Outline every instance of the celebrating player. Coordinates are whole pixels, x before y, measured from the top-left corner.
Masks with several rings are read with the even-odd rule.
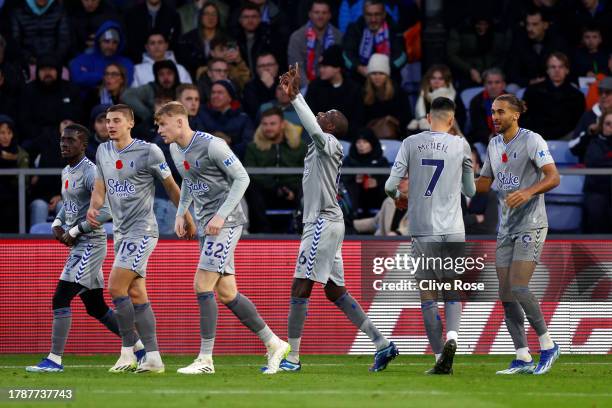
[[[51,353],[37,365],[25,367],[27,372],[63,372],[62,357],[70,329],[72,316],[70,305],[73,298],[79,295],[89,315],[97,319],[115,334],[119,335],[116,317],[103,299],[104,278],[102,272],[102,265],[106,255],[107,246],[106,233],[102,227],[93,228],[85,219],[86,214],[94,184],[96,166],[84,156],[90,131],[79,124],[70,124],[64,130],[60,139],[60,149],[62,157],[69,163],[62,171],[62,187],[61,191],[63,206],[52,224],[53,236],[61,243],[71,248],[70,253],[56,287],[52,302],[53,311],[52,340]],[[97,220],[102,223],[111,219],[108,207],[104,205]],[[139,339],[133,347],[137,356],[144,357],[144,347]],[[68,226],[68,231],[64,230],[63,225]]]
[[[109,372],[164,373],[164,368],[158,348],[156,333],[156,321],[147,295],[145,282],[147,262],[158,240],[158,227],[153,211],[154,189],[154,177],[160,179],[170,198],[176,206],[179,202],[180,191],[173,178],[160,148],[155,145],[131,138],[131,130],[134,125],[133,112],[129,106],[120,104],[109,107],[106,116],[107,129],[111,140],[100,145],[96,153],[97,171],[87,221],[96,228],[101,224],[96,220],[107,196],[113,216],[114,248],[115,258],[109,281],[109,291],[116,309],[115,313],[122,340],[121,356]],[[138,364],[132,348],[136,341],[134,327],[138,330],[146,349],[146,355]],[[193,222],[188,215],[187,230],[193,232],[194,228]]]
[[[538,301],[528,286],[543,248],[548,226],[544,200],[544,193],[556,187],[560,180],[554,161],[543,138],[538,134],[518,126],[519,117],[525,110],[524,103],[511,94],[502,94],[495,99],[492,106],[492,118],[497,135],[489,142],[488,155],[476,184],[478,192],[488,192],[495,178],[502,208],[500,224],[497,237],[496,266],[499,283],[499,292],[504,308],[506,325],[516,349],[516,359],[512,361],[508,369],[498,371],[497,374],[512,374],[523,373],[544,374],[550,370],[560,353],[559,346],[551,339]],[[525,315],[538,336],[541,349],[540,360],[536,367],[530,354],[524,328]]]
[[[455,136],[448,133],[454,123],[455,103],[446,97],[440,97],[433,100],[427,119],[431,127],[431,131],[425,131],[404,140],[385,186],[386,193],[396,200],[396,206],[405,208],[407,195],[399,192],[397,188],[402,178],[408,174],[409,180],[409,191],[408,214],[410,235],[415,256],[438,257],[445,258],[453,255],[465,240],[465,234],[461,206],[461,192],[471,198],[475,193],[475,187],[471,159],[471,148],[463,137]],[[438,294],[436,290],[428,291],[420,290],[422,316],[427,335],[436,359],[434,367],[427,371],[427,374],[452,374],[452,366],[457,344],[462,308],[458,292],[453,290],[443,291],[446,326],[446,342],[442,338],[443,328],[438,312]],[[454,271],[432,270],[420,268],[415,273],[416,280],[453,280]]]
[[[358,328],[368,335],[376,347],[375,360],[369,371],[382,371],[399,353],[397,347],[381,334],[365,313],[359,304],[347,291],[344,285],[344,275],[341,248],[344,235],[344,226],[343,215],[337,201],[338,185],[343,156],[342,146],[336,138],[347,133],[348,121],[342,113],[336,110],[320,113],[315,117],[299,92],[300,80],[297,64],[281,77],[281,87],[290,99],[304,127],[313,139],[304,161],[303,189],[304,201],[303,221],[304,228],[292,286],[290,309],[288,320],[288,340],[292,349],[288,356],[281,362],[280,369],[287,371],[299,371],[302,367],[298,356],[302,332],[306,317],[310,295],[315,281],[323,284],[327,299],[334,303],[349,319]]]
[[[280,363],[289,351],[289,344],[278,338],[266,324],[249,298],[238,292],[235,279],[234,252],[246,221],[240,202],[249,184],[249,178],[241,163],[222,139],[200,131],[195,132],[190,128],[186,109],[180,102],[169,102],[161,107],[154,116],[159,128],[159,133],[166,143],[172,143],[170,147],[172,157],[183,178],[180,203],[176,216],[175,231],[180,238],[185,235],[185,215],[194,200],[201,254],[194,281],[194,286],[200,310],[200,324],[201,344],[200,353],[193,363],[176,371],[182,374],[211,374],[215,371],[212,358],[218,311],[215,296],[216,291],[220,301],[249,329],[258,336],[267,348],[268,366],[267,375],[276,373]]]

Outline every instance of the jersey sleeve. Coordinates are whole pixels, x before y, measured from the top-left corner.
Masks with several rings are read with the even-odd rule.
[[[248,175],[242,164],[224,141],[220,140],[213,140],[210,145],[208,153],[210,158],[217,166],[224,173],[230,178],[231,182],[230,190],[225,200],[217,212],[218,215],[225,219],[236,207],[244,195],[249,184],[250,180]]]
[[[463,160],[462,165],[463,173],[473,173],[473,167],[471,149],[467,140],[463,139]]]
[[[397,154],[393,165],[391,169],[390,176],[385,185],[385,190],[388,196],[395,199],[397,192],[397,188],[402,178],[408,174],[409,164],[409,142],[406,138],[402,143],[402,144]]]
[[[100,145],[97,150],[96,155],[96,167],[95,178],[97,178],[101,180],[104,180],[104,176],[102,167],[101,162],[101,156],[102,146],[104,145]]]
[[[535,163],[538,168],[540,168],[548,164],[554,164],[554,159],[553,159],[546,142],[540,135],[532,132],[528,141],[528,145],[527,149],[530,159]]]
[[[161,180],[163,180],[172,175],[169,166],[166,161],[164,155],[162,151],[157,145],[151,144],[149,153],[147,166],[154,176]]]
[[[324,133],[317,121],[315,116],[306,102],[302,94],[298,94],[296,98],[291,102],[297,113],[304,128],[312,138],[315,145],[318,150],[326,153],[329,155],[333,155],[335,145],[340,143],[331,134]]]
[[[95,166],[89,171],[85,172],[84,184],[87,191],[92,192],[94,188],[96,176],[98,174],[97,169],[98,166],[93,165]]]

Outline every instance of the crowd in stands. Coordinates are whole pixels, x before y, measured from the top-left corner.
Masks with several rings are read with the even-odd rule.
[[[315,113],[337,108],[349,118],[349,130],[345,138],[345,167],[390,167],[400,140],[429,128],[426,118],[432,100],[441,95],[455,100],[457,107],[454,133],[465,136],[473,147],[475,173],[483,161],[488,141],[494,134],[491,113],[492,101],[502,93],[516,93],[528,107],[519,124],[542,135],[546,141],[563,141],[576,158],[574,166],[612,168],[612,0],[444,0],[445,56],[425,67],[422,52],[425,19],[422,0],[0,0],[0,168],[63,168],[59,148],[59,133],[70,123],[82,123],[92,131],[86,155],[94,161],[97,146],[109,139],[105,126],[105,109],[112,104],[127,103],[137,115],[133,136],[161,146],[172,168],[169,151],[157,133],[153,115],[157,106],[174,99],[186,105],[192,126],[224,139],[247,167],[301,167],[310,139],[286,95],[279,89],[279,77],[289,64],[299,63],[305,99]],[[383,192],[385,176],[363,174],[342,176],[339,198],[347,221],[347,232],[406,235],[406,212],[395,208]],[[249,207],[250,232],[297,232],[301,203],[301,175],[253,175],[244,205]],[[584,217],[577,232],[612,233],[612,177],[586,175],[582,189]],[[61,206],[59,175],[27,177],[28,225],[46,222]],[[494,193],[462,200],[467,234],[495,234],[498,210]],[[17,178],[3,175],[0,179],[0,202],[5,215],[0,223],[0,232],[17,232]],[[161,233],[172,233],[174,208],[161,188],[154,205]]]

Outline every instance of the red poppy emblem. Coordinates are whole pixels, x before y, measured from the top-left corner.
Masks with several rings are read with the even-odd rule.
[[[184,166],[185,170],[189,170],[190,169],[190,165],[188,161],[186,159],[183,164],[184,164]]]
[[[65,182],[65,189],[67,190],[69,186],[69,182],[67,179]]]
[[[508,157],[506,153],[504,152],[502,155],[502,161],[503,163],[507,163],[508,161]]]
[[[116,169],[121,169],[123,168],[123,164],[121,160],[117,160],[116,163]]]

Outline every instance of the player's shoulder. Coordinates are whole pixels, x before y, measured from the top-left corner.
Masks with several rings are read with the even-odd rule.
[[[530,143],[544,141],[544,138],[538,133],[528,129],[523,128],[519,128],[519,132],[521,137],[523,138],[523,142],[528,143]]]

